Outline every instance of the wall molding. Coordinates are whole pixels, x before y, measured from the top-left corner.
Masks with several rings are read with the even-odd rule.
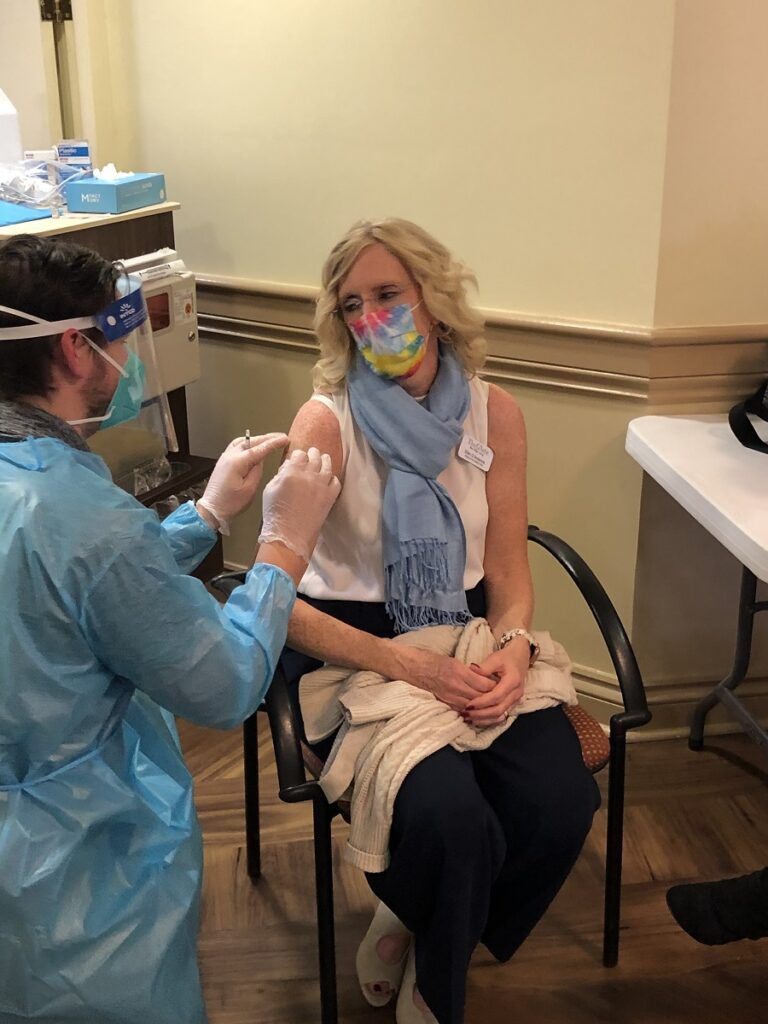
[[[198,313],[198,324],[202,339],[210,341],[260,345],[307,352],[315,359],[318,353],[318,347],[312,331],[304,328],[264,323],[228,317],[214,316]]]
[[[652,718],[650,723],[638,731],[628,734],[631,741],[638,742],[662,739],[686,737],[689,733],[691,716],[697,702],[712,691],[715,682],[698,682],[660,687],[646,683],[646,695]],[[574,663],[573,677],[580,704],[605,727],[613,715],[622,710],[618,681],[609,673]],[[758,677],[744,681],[739,687],[739,696],[764,727],[768,727],[768,677]],[[707,717],[706,735],[738,734],[743,731],[741,725],[721,706],[717,706]]]
[[[685,325],[652,327],[641,325],[583,320],[527,314],[509,310],[478,307],[487,325],[577,336],[587,335],[639,344],[652,343],[657,346],[748,341],[768,341],[768,323],[751,323],[712,325]],[[302,285],[248,278],[202,274],[197,277],[198,289],[203,292],[239,293],[313,304],[319,292],[318,286]]]
[[[768,324],[741,324],[714,326],[647,327],[532,316],[504,310],[480,309],[485,317],[489,356],[482,376],[497,383],[589,394],[641,404],[655,411],[715,411],[726,408],[736,399],[753,391],[764,377],[768,359]],[[316,287],[240,278],[202,275],[198,279],[198,301],[201,338],[211,343],[254,344],[315,354],[316,348],[311,326],[317,291]]]
[[[756,390],[768,365],[768,324],[745,324],[651,328],[634,325],[594,323],[544,316],[538,317],[501,309],[480,309],[486,320],[485,333],[489,352],[483,376],[498,383],[570,391],[640,403],[656,412],[693,409],[711,412],[727,408],[737,398]],[[313,354],[316,350],[311,328],[316,287],[220,276],[203,275],[197,280],[201,335],[205,341],[265,345]]]

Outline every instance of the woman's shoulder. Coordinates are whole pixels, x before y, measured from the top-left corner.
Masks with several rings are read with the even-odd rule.
[[[321,451],[330,454],[336,475],[340,472],[343,456],[341,435],[339,402],[340,392],[317,392],[299,408],[289,431],[290,450],[299,449],[306,450],[310,447],[316,447]]]
[[[488,391],[488,434],[490,446],[495,449],[500,444],[505,445],[511,443],[516,445],[525,440],[525,424],[522,411],[516,399],[507,391],[495,384],[486,384]]]
[[[346,401],[346,387],[333,389],[329,388],[317,388],[298,410],[296,417],[307,415],[319,415],[318,410],[325,409],[338,417],[342,411]]]

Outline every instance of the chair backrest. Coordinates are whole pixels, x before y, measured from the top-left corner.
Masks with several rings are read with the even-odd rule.
[[[651,719],[642,678],[631,643],[621,620],[605,589],[590,567],[580,555],[562,539],[533,525],[528,526],[528,541],[540,546],[550,554],[571,578],[593,615],[604,641],[614,667],[621,692],[624,710],[611,717],[611,735],[625,735],[628,730],[647,724]]]

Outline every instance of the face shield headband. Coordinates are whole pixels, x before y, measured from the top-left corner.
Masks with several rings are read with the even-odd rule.
[[[148,312],[141,288],[141,282],[135,277],[127,277],[128,286],[131,290],[117,298],[97,314],[88,317],[72,318],[56,321],[47,321],[23,311],[0,305],[0,311],[31,322],[25,325],[10,327],[0,327],[0,341],[22,340],[40,338],[60,334],[69,329],[83,330],[95,327],[102,333],[108,342],[122,340],[142,326],[148,318]]]

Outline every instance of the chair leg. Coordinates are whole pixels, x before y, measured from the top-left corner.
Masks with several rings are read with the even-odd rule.
[[[335,937],[333,887],[333,870],[331,832],[332,812],[319,786],[313,800],[315,868],[319,963],[321,1010],[321,1024],[338,1024],[335,952]]]
[[[252,882],[256,882],[261,876],[260,841],[259,776],[258,751],[258,728],[257,711],[243,723],[244,776],[247,871]]]
[[[603,962],[605,967],[615,967],[618,961],[623,843],[626,735],[612,728],[611,737],[611,755],[609,765],[609,776],[604,917]]]

